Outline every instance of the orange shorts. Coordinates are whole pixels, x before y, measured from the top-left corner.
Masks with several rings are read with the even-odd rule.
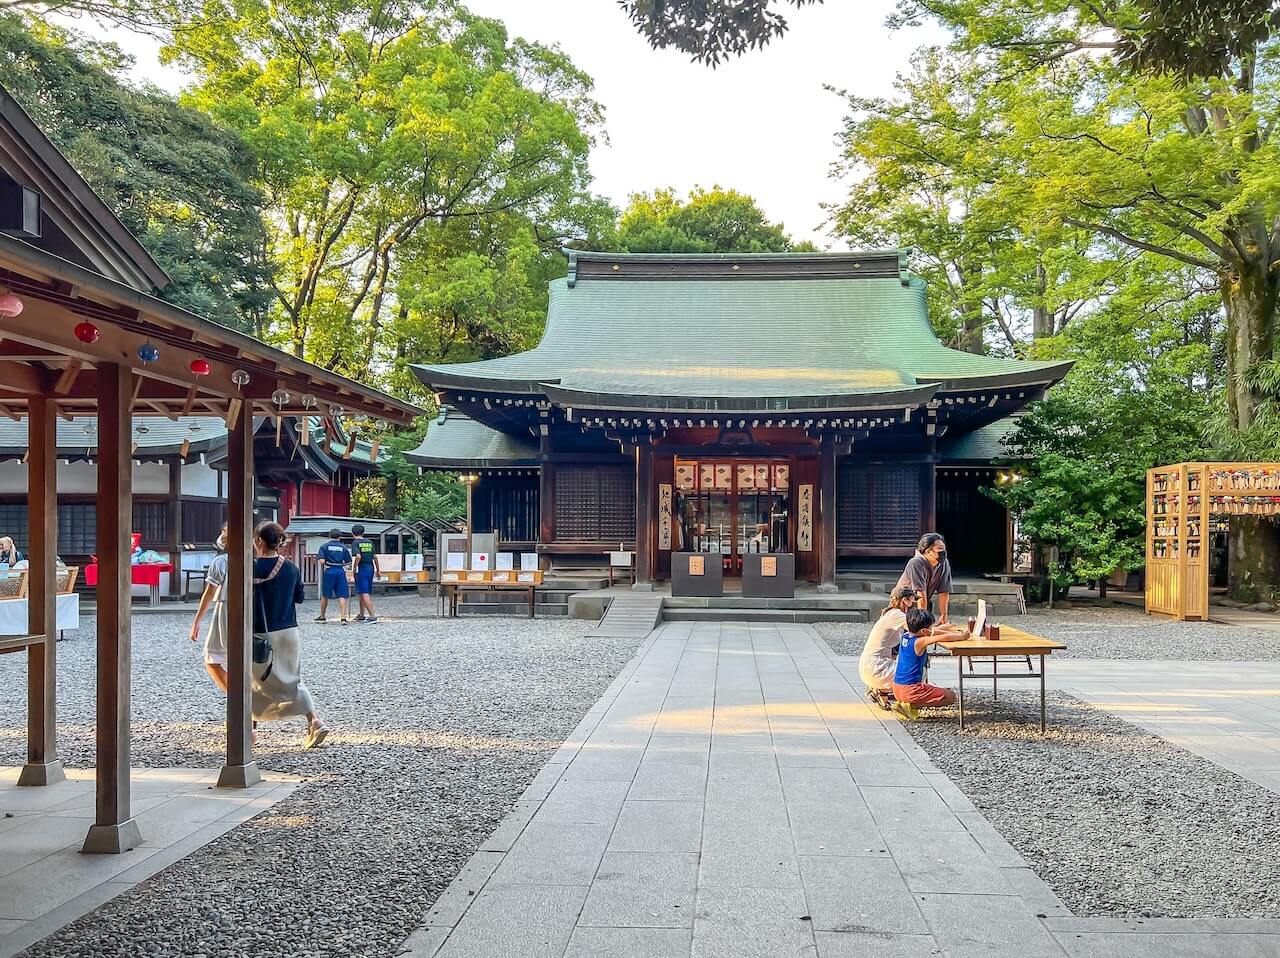
[[[895,682],[892,687],[895,700],[912,705],[923,706],[934,706],[942,704],[950,693],[948,689],[924,683],[920,683],[909,685],[901,685]]]

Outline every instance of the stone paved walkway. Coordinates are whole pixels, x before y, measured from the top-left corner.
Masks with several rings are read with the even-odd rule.
[[[671,622],[657,630],[439,902],[405,948],[415,958],[584,958],[929,956],[1271,955],[1280,952],[1279,924],[1195,922],[1143,924],[1073,918],[945,776],[941,775],[895,720],[868,706],[846,676],[852,660],[836,658],[809,626]]]

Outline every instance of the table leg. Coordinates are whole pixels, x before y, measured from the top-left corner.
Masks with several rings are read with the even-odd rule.
[[[963,683],[964,667],[964,658],[960,656],[958,673],[959,677],[958,706],[959,704],[959,725],[960,731],[964,731],[964,687]]]
[[[1042,654],[1040,668],[1041,703],[1040,714],[1040,728],[1042,735],[1046,733],[1046,706],[1045,702],[1046,692],[1046,681],[1045,676],[1047,657]]]
[[[529,618],[535,618],[535,588],[531,585],[528,590],[529,610]]]
[[[997,683],[998,661],[998,657],[992,657],[992,671],[993,693],[993,707],[997,699]]]
[[[160,591],[158,581],[157,582],[149,586],[149,603],[151,606],[155,606],[159,605],[160,599]]]

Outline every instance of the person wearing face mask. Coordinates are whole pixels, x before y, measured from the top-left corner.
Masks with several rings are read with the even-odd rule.
[[[937,612],[939,625],[947,623],[950,592],[952,588],[951,569],[946,553],[946,544],[942,536],[931,531],[920,538],[916,552],[908,562],[897,583],[898,587],[907,586],[914,588],[917,593],[917,607],[928,610],[935,595],[938,600]]]

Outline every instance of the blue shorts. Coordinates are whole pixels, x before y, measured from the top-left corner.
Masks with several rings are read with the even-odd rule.
[[[366,595],[371,594],[374,577],[374,568],[372,564],[362,565],[358,566],[355,575],[355,589],[356,593]]]
[[[350,593],[345,567],[326,567],[323,573],[322,582],[322,596],[327,599],[342,598],[348,598]]]

